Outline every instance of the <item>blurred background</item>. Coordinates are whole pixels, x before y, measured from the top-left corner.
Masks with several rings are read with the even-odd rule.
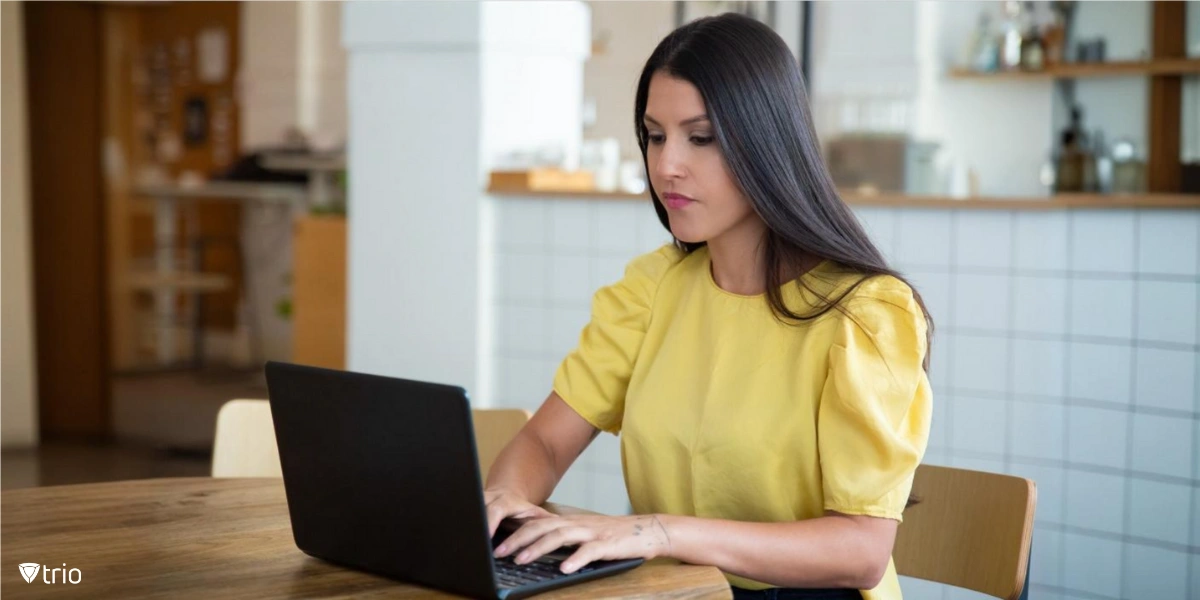
[[[936,409],[926,462],[1021,475],[1039,483],[1031,590],[1035,598],[1200,598],[1200,33],[1200,2],[588,2],[2,2],[3,261],[2,488],[208,473],[216,413],[231,398],[266,398],[262,362],[280,360],[463,385],[477,406],[536,408],[548,393],[555,369],[588,320],[591,293],[620,277],[626,261],[670,240],[651,209],[631,119],[637,76],[653,48],[672,28],[700,16],[736,10],[766,22],[787,42],[805,72],[817,127],[833,176],[883,252],[921,290],[937,323],[931,373]],[[552,499],[609,513],[628,512],[617,437],[603,435],[569,472]],[[905,579],[910,598],[969,598],[970,592]]]

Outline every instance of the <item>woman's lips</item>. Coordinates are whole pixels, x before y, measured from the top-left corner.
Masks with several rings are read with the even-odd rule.
[[[680,209],[695,201],[694,200],[686,196],[679,194],[669,193],[664,195],[664,201],[667,207],[673,209]]]

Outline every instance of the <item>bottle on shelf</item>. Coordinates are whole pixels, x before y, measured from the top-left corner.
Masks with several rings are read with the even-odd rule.
[[[1005,15],[1001,27],[1000,67],[1004,70],[1016,70],[1022,68],[1022,52],[1026,33],[1029,29],[1027,15],[1019,1],[1015,0],[1005,0],[1004,5]]]
[[[1061,135],[1061,146],[1057,160],[1057,171],[1055,179],[1055,193],[1096,191],[1096,172],[1094,155],[1082,122],[1082,108],[1077,105],[1071,109],[1071,122]]]
[[[1093,150],[1095,169],[1095,180],[1094,190],[1102,193],[1111,193],[1113,188],[1113,163],[1101,129],[1096,129],[1093,138]]]
[[[1021,65],[1022,69],[1030,71],[1042,71],[1045,67],[1045,48],[1043,39],[1036,27],[1031,25],[1027,31],[1022,43],[1021,54]]]

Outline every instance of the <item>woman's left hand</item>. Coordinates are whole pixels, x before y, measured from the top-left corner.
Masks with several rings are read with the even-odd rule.
[[[563,573],[572,573],[593,561],[632,558],[652,559],[670,554],[670,542],[668,534],[656,515],[609,516],[597,515],[574,515],[536,518],[525,523],[496,548],[495,557],[501,558],[519,551],[514,560],[519,564],[531,562],[563,546],[579,545],[578,549],[561,565]]]

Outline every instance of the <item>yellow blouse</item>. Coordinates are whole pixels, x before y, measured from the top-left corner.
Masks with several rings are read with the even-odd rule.
[[[820,517],[826,510],[900,520],[916,469],[926,449],[931,415],[931,388],[921,365],[926,351],[926,323],[909,287],[893,277],[874,277],[863,283],[842,302],[851,317],[836,309],[798,326],[776,321],[763,296],[741,296],[720,289],[713,280],[707,247],[687,255],[669,245],[632,260],[620,281],[599,290],[594,296],[591,320],[555,375],[554,390],[585,419],[601,430],[621,435],[622,469],[635,513],[663,513],[756,522],[785,522]],[[825,261],[801,277],[817,292],[835,297],[860,277]],[[896,600],[902,597],[892,561],[877,588],[862,592],[866,600]],[[784,296],[793,312],[811,305],[817,297],[792,283],[785,286]],[[755,590],[771,586],[727,573],[732,585]]]

